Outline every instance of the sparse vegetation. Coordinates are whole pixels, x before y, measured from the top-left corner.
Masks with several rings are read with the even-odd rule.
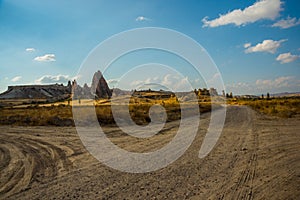
[[[228,102],[230,104],[247,105],[254,109],[255,110],[265,114],[276,116],[278,117],[289,118],[300,114],[300,98],[296,97],[275,98],[270,98],[270,97],[267,93],[267,98],[255,99],[235,99]]]
[[[30,126],[35,125],[42,126],[46,125],[61,126],[74,126],[72,111],[72,106],[76,106],[83,111],[81,116],[80,123],[86,124],[90,123],[90,112],[85,112],[85,109],[95,106],[96,115],[98,120],[101,125],[115,124],[114,118],[112,113],[110,100],[106,99],[91,100],[81,99],[72,101],[68,99],[64,102],[59,102],[47,104],[36,104],[38,103],[21,105],[17,104],[14,106],[5,106],[1,108],[0,124],[9,124]],[[181,119],[181,110],[179,102],[175,96],[171,96],[167,98],[158,98],[149,96],[152,98],[136,97],[131,97],[129,105],[129,108],[116,104],[116,109],[121,113],[129,110],[130,116],[136,124],[143,125],[148,124],[151,120],[149,116],[149,110],[152,105],[160,105],[165,108],[167,115],[167,122]],[[206,101],[199,101],[198,104],[201,113],[207,112],[211,110],[211,105],[209,97]],[[185,103],[185,108],[189,113],[189,109],[197,102]]]

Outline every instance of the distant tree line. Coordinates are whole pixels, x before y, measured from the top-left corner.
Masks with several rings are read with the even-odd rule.
[[[267,100],[271,98],[270,97],[269,91],[266,95],[266,98]],[[263,99],[265,98],[263,93],[261,96],[262,100]]]

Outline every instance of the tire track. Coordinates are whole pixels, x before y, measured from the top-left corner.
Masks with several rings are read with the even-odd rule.
[[[9,196],[31,188],[32,184],[37,183],[45,182],[54,177],[58,176],[71,170],[72,166],[72,162],[68,158],[67,152],[74,154],[75,150],[71,149],[67,150],[58,146],[37,138],[38,137],[33,138],[15,133],[11,133],[7,135],[0,135],[0,162],[1,160],[0,169],[0,198],[5,198]],[[82,152],[76,152],[78,155],[82,153]],[[70,146],[66,148],[70,148]]]
[[[247,118],[248,118],[247,122],[243,128],[243,129],[246,133],[248,148],[243,147],[242,151],[249,151],[245,166],[241,173],[235,186],[233,190],[232,197],[232,199],[240,199],[251,200],[255,197],[253,197],[254,178],[255,180],[257,162],[258,154],[257,156],[258,144],[258,135],[256,131],[254,129],[254,115],[253,111],[248,108],[247,109]]]
[[[2,193],[0,199],[112,199],[250,199],[297,199],[300,195],[298,188],[300,184],[300,158],[299,154],[300,144],[300,132],[299,119],[265,119],[247,107],[241,107],[229,106],[225,127],[219,141],[209,155],[203,159],[198,158],[198,152],[206,132],[206,128],[209,123],[209,116],[205,118],[193,143],[183,156],[165,168],[150,173],[140,174],[133,174],[121,172],[110,168],[100,163],[85,151],[74,129],[69,129],[53,127],[48,128],[42,127],[0,127],[0,190],[11,187],[13,188]],[[151,140],[140,140],[130,139],[118,132],[115,128],[107,127],[108,134],[111,141],[123,148],[136,152],[151,151],[165,145],[172,137],[177,128],[168,123],[164,132],[156,136]],[[31,175],[25,175],[28,171]],[[27,177],[32,177],[29,181]],[[14,183],[18,187],[13,187]]]

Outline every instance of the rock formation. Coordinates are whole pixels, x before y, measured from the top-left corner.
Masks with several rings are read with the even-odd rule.
[[[82,87],[79,87],[81,86],[77,84],[76,80],[73,80],[72,83],[72,98],[81,98],[83,96],[83,92]]]
[[[81,99],[88,98],[92,99],[95,98],[109,98],[112,96],[112,92],[109,87],[101,72],[97,71],[94,75],[92,81],[91,88],[85,83],[83,87],[77,84],[76,80],[72,81],[68,81],[67,87],[62,84],[42,85],[28,85],[12,86],[8,86],[8,90],[1,94],[0,95],[0,99],[46,99],[59,100],[66,99],[71,97],[76,99],[83,98]]]
[[[101,72],[99,71],[97,71],[94,75],[92,80],[91,89],[91,93],[95,95],[96,98],[110,98],[112,95],[112,93],[108,86],[108,85]]]
[[[0,95],[0,99],[58,99],[56,100],[64,99],[70,97],[69,87],[65,86],[61,85],[63,84],[53,84],[51,85],[30,85],[12,86],[8,86],[8,90],[1,94]]]

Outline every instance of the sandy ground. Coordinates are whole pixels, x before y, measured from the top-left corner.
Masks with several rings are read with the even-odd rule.
[[[134,174],[118,171],[101,164],[86,151],[78,137],[75,128],[65,127],[22,127],[0,126],[0,199],[300,199],[300,118],[282,119],[261,115],[246,107],[229,106],[224,130],[216,146],[205,159],[199,159],[198,155],[209,121],[209,114],[204,115],[196,138],[185,154],[172,164],[160,170],[149,173],[139,174]],[[157,135],[150,139],[137,139],[123,134],[115,127],[106,127],[105,131],[112,141],[119,146],[125,149],[136,152],[146,152],[161,148],[173,138],[177,130],[177,122],[167,123],[162,133]]]

